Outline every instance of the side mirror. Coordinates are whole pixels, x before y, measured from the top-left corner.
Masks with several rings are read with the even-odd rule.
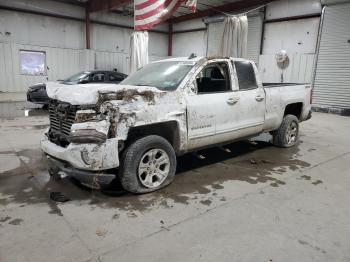
[[[190,90],[191,90],[192,93],[197,94],[198,93],[198,89],[196,81],[191,82],[189,85],[188,84]]]

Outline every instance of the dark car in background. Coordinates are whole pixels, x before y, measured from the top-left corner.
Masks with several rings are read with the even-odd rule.
[[[57,83],[64,85],[86,84],[91,83],[113,83],[117,84],[124,80],[128,76],[122,73],[114,71],[107,71],[96,70],[92,71],[86,71],[78,73],[64,80],[57,81]],[[46,83],[39,83],[29,87],[27,93],[27,101],[37,104],[48,105],[49,103],[49,98],[46,91]]]

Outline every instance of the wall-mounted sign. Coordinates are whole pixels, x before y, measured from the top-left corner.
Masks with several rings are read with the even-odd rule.
[[[28,75],[36,75],[34,76],[42,75],[46,75],[46,54],[45,52],[37,51],[30,51],[20,50],[20,70],[21,74]]]

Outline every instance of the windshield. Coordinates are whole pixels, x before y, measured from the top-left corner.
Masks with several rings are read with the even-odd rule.
[[[62,81],[64,83],[77,83],[83,79],[88,76],[89,72],[82,72],[78,73]]]
[[[127,78],[120,84],[139,86],[149,86],[159,88],[157,89],[168,91],[175,90],[187,74],[191,69],[195,63],[191,62],[190,63],[174,61],[167,62],[158,62],[149,64],[145,66],[136,72],[132,74]]]

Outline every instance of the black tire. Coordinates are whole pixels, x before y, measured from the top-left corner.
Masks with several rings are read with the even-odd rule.
[[[153,192],[160,189],[165,187],[171,183],[174,179],[175,174],[176,170],[176,155],[174,150],[171,144],[165,139],[159,136],[155,135],[149,135],[136,140],[126,148],[122,155],[120,168],[119,173],[119,178],[122,185],[125,190],[129,192],[139,194]],[[169,162],[169,169],[168,174],[165,179],[160,185],[156,187],[150,188],[144,185],[141,180],[143,178],[139,174],[139,166],[143,157],[151,150],[158,150],[158,149],[163,151],[167,154]]]
[[[286,115],[283,119],[281,124],[279,128],[275,131],[274,130],[273,139],[273,143],[274,145],[279,147],[286,148],[294,146],[297,142],[298,141],[299,127],[299,121],[297,117],[293,115]],[[296,134],[293,136],[296,138],[289,140],[287,137],[292,127],[296,130],[292,132]]]

